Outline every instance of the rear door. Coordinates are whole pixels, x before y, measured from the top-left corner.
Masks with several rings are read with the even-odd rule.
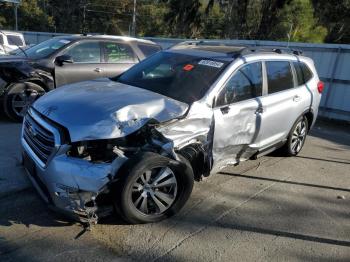
[[[214,109],[215,124],[213,150],[215,168],[231,163],[236,163],[254,153],[250,149],[250,145],[254,143],[260,131],[260,125],[261,121],[259,111],[261,107],[260,102],[260,97],[262,94],[263,81],[262,80],[262,66],[261,62],[255,62],[246,64],[236,70],[224,86],[217,97]]]
[[[103,77],[103,71],[101,61],[102,61],[101,56],[102,50],[100,41],[94,40],[83,40],[74,44],[59,54],[60,55],[66,54],[72,57],[74,63],[65,63],[61,66],[56,64],[55,67],[55,81],[56,87],[62,86],[62,85],[81,81],[90,80],[101,77]]]
[[[255,146],[261,149],[267,148],[283,140],[289,133],[294,123],[300,115],[301,113],[299,109],[302,98],[296,85],[297,85],[296,81],[294,77],[292,65],[290,61],[275,60],[275,61],[264,61],[265,75],[267,82],[267,94],[261,98],[262,107],[261,118],[261,131],[256,142]]]
[[[125,42],[108,41],[103,42],[103,58],[104,62],[102,67],[103,69],[103,75],[106,77],[115,77],[119,75],[124,72],[135,64],[139,62],[139,60],[137,56],[129,44]]]

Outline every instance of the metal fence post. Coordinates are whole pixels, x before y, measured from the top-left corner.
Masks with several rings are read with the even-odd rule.
[[[339,46],[337,50],[337,53],[332,70],[332,72],[328,87],[325,100],[324,108],[326,111],[328,107],[328,103],[331,95],[331,89],[333,85],[334,80],[336,71],[337,69],[339,58],[342,50],[340,46]]]

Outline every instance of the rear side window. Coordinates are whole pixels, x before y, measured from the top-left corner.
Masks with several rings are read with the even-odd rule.
[[[7,40],[9,45],[12,45],[23,46],[24,44],[21,38],[21,37],[14,35],[7,35]]]
[[[234,73],[234,74],[225,85],[218,97],[216,104],[216,106],[220,106],[230,104],[236,102],[242,101],[257,97],[262,95],[262,70],[261,61],[256,63],[252,63],[244,66]]]
[[[137,44],[140,50],[141,50],[145,57],[147,57],[161,50],[161,48],[159,46],[155,45],[139,44]]]
[[[268,85],[268,93],[270,94],[285,90],[290,89],[294,87],[293,76],[291,69],[290,63],[287,61],[268,61],[270,62],[266,62],[266,66]]]
[[[0,35],[0,44],[3,45],[4,44],[4,40],[2,35]]]
[[[297,80],[298,86],[303,85],[309,81],[312,77],[313,75],[311,71],[308,66],[304,63],[300,62],[293,62],[294,67],[296,72],[297,78]]]
[[[110,63],[135,63],[136,61],[136,57],[133,51],[129,45],[127,44],[111,42],[106,42],[105,45],[104,52],[105,62]]]

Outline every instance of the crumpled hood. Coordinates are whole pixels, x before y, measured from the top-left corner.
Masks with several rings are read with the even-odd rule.
[[[35,109],[52,120],[67,128],[72,142],[88,140],[116,138],[125,136],[137,130],[150,120],[155,120],[159,122],[164,122],[183,115],[188,110],[188,105],[156,93],[132,86],[127,85],[105,78],[91,81],[82,82],[65,86],[50,92],[35,102],[33,106]]]

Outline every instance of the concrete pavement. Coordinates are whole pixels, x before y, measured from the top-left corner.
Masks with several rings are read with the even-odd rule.
[[[0,115],[0,197],[9,193],[10,192],[18,191],[30,187],[30,182],[25,175],[25,173],[21,165],[20,140],[21,124],[11,122],[11,121]]]

